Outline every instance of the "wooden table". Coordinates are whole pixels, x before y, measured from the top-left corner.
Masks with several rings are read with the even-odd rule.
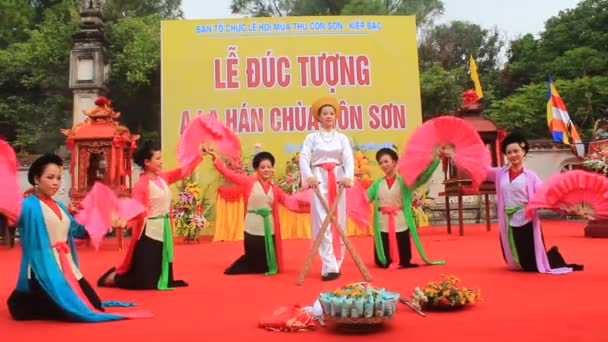
[[[469,179],[452,179],[444,181],[445,191],[438,194],[441,196],[445,196],[446,221],[448,234],[451,234],[451,211],[449,199],[451,197],[457,197],[459,233],[460,237],[464,235],[463,210],[463,196],[484,196],[486,223],[486,231],[491,231],[490,205],[489,200],[489,195],[496,194],[494,183],[490,182],[485,182],[477,189],[472,188],[472,181]]]

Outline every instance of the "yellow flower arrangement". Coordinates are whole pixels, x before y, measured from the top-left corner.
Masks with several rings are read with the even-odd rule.
[[[201,231],[210,225],[205,216],[209,209],[209,200],[202,196],[198,183],[195,180],[193,175],[191,174],[182,181],[180,188],[180,193],[177,195],[178,199],[172,208],[172,213],[174,220],[176,235],[182,237],[187,241],[198,241]]]
[[[369,159],[366,155],[364,150],[355,147],[354,155],[355,167],[355,175],[363,184],[367,183],[371,181],[371,172]]]
[[[444,280],[437,282],[431,282],[423,289],[416,287],[412,295],[411,302],[417,309],[421,310],[425,308],[450,309],[459,308],[467,304],[477,303],[481,301],[480,289],[471,289],[464,287],[458,287],[456,284],[461,281],[456,277],[452,275],[442,275]]]
[[[284,175],[279,178],[277,184],[280,188],[288,194],[293,194],[297,192],[301,189],[301,178],[299,164],[299,153],[296,153],[291,159],[287,161]]]
[[[430,206],[432,203],[432,198],[428,197],[429,190],[428,188],[424,190],[419,189],[414,192],[413,196],[412,205],[412,209],[414,214],[415,220],[417,227],[421,227],[428,226],[430,218],[429,216],[430,210]]]

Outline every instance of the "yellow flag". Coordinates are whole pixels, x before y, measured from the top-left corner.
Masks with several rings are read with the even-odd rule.
[[[470,75],[475,87],[475,91],[478,97],[481,98],[483,97],[483,92],[480,81],[477,69],[477,66],[475,61],[472,55],[470,55],[469,67],[470,71]]]

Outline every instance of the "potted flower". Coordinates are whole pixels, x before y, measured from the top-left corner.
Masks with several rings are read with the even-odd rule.
[[[285,170],[285,174],[278,179],[277,184],[280,188],[288,194],[293,194],[297,192],[301,189],[301,177],[299,163],[299,153],[296,153],[294,157],[287,161]]]
[[[592,147],[593,141],[590,145],[590,150],[582,165],[586,170],[608,176],[608,145],[601,143],[599,143]],[[594,238],[608,238],[608,220],[604,219],[599,219],[595,220],[589,220],[584,230],[584,236]]]
[[[429,282],[426,287],[422,288],[416,287],[411,297],[411,303],[417,310],[452,310],[461,308],[468,304],[472,304],[481,301],[480,289],[471,289],[464,287],[458,287],[457,284],[460,280],[456,277],[452,275],[442,275],[444,280],[437,282]]]
[[[604,175],[608,175],[608,146],[602,145],[594,149],[591,153],[590,152],[583,163],[584,168],[590,171],[596,172]]]
[[[209,209],[209,203],[208,199],[202,196],[198,184],[194,179],[192,174],[182,180],[180,187],[180,191],[177,197],[178,199],[174,204],[172,209],[176,235],[182,237],[185,242],[198,242],[200,234],[204,228],[208,227],[209,223],[205,217]]]

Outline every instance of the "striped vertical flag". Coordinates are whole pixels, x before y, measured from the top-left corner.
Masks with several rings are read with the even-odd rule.
[[[570,117],[563,101],[550,77],[548,81],[547,104],[547,122],[554,141],[573,146],[573,148],[577,156],[583,158],[585,154],[585,148],[576,128]]]

